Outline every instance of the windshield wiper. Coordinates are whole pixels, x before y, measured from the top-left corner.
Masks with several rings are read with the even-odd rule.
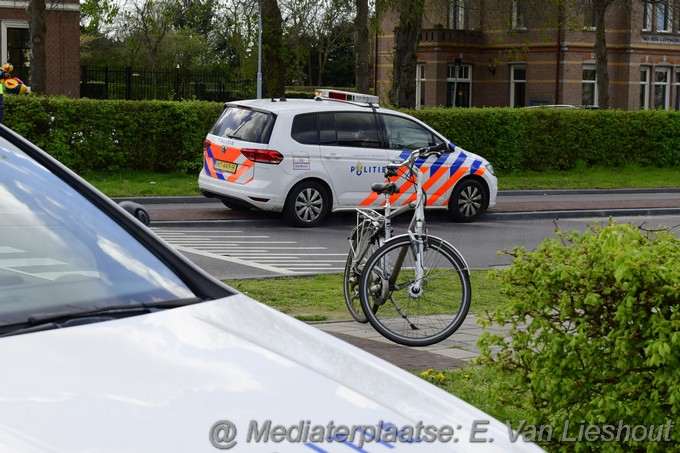
[[[203,300],[196,297],[153,302],[107,306],[91,309],[75,310],[56,312],[36,313],[29,316],[26,321],[0,327],[0,337],[53,329],[120,318],[145,314],[160,310],[175,308],[202,302]]]

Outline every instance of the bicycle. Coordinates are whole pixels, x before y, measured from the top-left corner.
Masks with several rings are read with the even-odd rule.
[[[371,189],[376,193],[385,195],[384,215],[372,209],[357,209],[357,224],[349,236],[350,248],[344,269],[344,296],[347,307],[351,315],[357,322],[364,323],[369,322],[361,307],[358,288],[359,280],[364,266],[369,257],[387,240],[391,237],[392,232],[391,223],[391,211],[390,196],[399,191],[394,182],[386,184],[374,184]]]
[[[425,221],[426,194],[422,186],[422,173],[416,163],[419,158],[426,159],[432,155],[441,156],[447,145],[441,144],[415,150],[401,163],[387,165],[385,172],[387,177],[398,175],[413,183],[415,191],[415,201],[393,211],[387,206],[388,211],[373,220],[371,225],[375,225],[383,240],[367,259],[365,255],[371,248],[361,249],[352,258],[355,267],[352,272],[359,272],[358,292],[363,314],[370,323],[380,334],[397,343],[408,346],[427,346],[441,341],[453,334],[465,320],[471,303],[471,290],[469,269],[462,255],[447,241],[428,234]],[[387,238],[391,233],[390,220],[410,208],[414,211],[407,233]],[[386,184],[377,184],[371,189],[384,191],[397,190],[394,181]],[[357,232],[357,246],[361,236]],[[397,172],[403,166],[406,171]]]

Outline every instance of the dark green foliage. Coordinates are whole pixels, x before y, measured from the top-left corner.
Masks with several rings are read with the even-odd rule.
[[[680,112],[593,110],[484,108],[474,109],[452,108],[429,108],[418,110],[403,110],[427,123],[456,144],[489,159],[499,175],[522,171],[568,170],[598,166],[677,167],[680,163]],[[223,108],[223,103],[199,101],[125,101],[77,99],[28,95],[8,98],[4,123],[76,170],[107,170],[126,169],[152,171],[197,171],[201,164],[203,139]],[[313,98],[314,93],[307,91],[287,91],[286,98]]]
[[[503,392],[530,394],[534,416],[527,424],[554,426],[550,451],[680,451],[680,429],[676,426],[680,417],[680,283],[680,240],[669,230],[649,232],[629,224],[621,226],[611,222],[607,225],[593,225],[585,233],[557,231],[557,237],[545,240],[533,253],[518,247],[509,254],[514,258],[512,264],[498,274],[507,302],[490,313],[484,324],[506,325],[511,328],[508,337],[485,333],[478,342],[482,352],[481,363],[496,364],[518,376],[517,381],[509,383]],[[571,425],[565,438],[577,439],[581,425],[610,426],[628,425],[667,426],[661,442],[624,441],[625,430],[619,441],[600,437],[592,442],[563,442],[565,421]]]

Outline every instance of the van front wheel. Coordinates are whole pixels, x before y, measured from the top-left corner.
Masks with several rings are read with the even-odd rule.
[[[449,215],[451,219],[457,222],[471,222],[477,219],[482,212],[485,206],[488,204],[486,192],[482,184],[478,181],[474,179],[468,179],[459,183],[455,188],[449,203]]]
[[[312,181],[307,181],[299,184],[292,189],[289,193],[283,211],[284,219],[293,226],[300,227],[314,227],[319,225],[325,218],[329,210],[329,197],[326,191],[319,183]]]

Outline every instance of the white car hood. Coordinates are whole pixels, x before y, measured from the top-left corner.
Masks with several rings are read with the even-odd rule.
[[[231,451],[352,451],[341,442],[304,443],[322,427],[339,426],[393,424],[398,427],[423,425],[452,426],[456,434],[446,444],[393,442],[389,451],[506,451],[541,451],[537,447],[520,440],[511,443],[508,427],[447,393],[371,355],[244,296],[238,295],[215,301],[125,319],[9,337],[0,339],[0,359],[3,365],[0,389],[0,451],[123,452],[214,452],[231,445]],[[258,437],[269,419],[272,426],[299,427],[288,432],[292,435],[307,427],[308,436],[291,436],[291,442],[248,438],[254,427]],[[382,451],[387,446],[375,441],[365,443],[360,451]],[[238,432],[232,440],[225,437],[232,432],[211,428],[221,421]],[[486,430],[472,434],[485,442],[470,442],[471,428]]]

